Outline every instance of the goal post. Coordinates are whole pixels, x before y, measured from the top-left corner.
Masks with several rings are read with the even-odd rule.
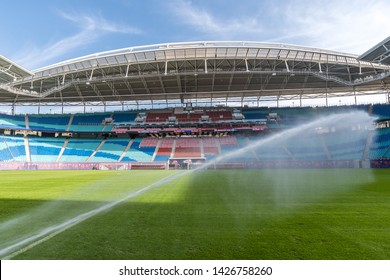
[[[129,164],[127,163],[99,163],[96,169],[103,170],[129,170]]]

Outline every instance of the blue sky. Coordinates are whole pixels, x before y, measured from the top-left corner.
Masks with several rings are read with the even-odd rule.
[[[26,1],[3,0],[2,5],[2,16],[3,26],[0,30],[1,41],[0,53],[30,70],[88,54],[127,47],[170,42],[231,40],[287,43],[329,49],[351,53],[360,54],[390,35],[388,28],[388,11],[390,11],[390,1],[337,0],[321,1],[314,0],[288,1],[276,0],[272,1],[250,0],[192,0],[94,0]]]

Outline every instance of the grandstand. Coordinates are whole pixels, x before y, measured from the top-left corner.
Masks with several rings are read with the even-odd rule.
[[[378,125],[388,122],[389,118],[386,114],[390,109],[390,105],[381,105],[368,106],[341,106],[322,108],[269,108],[267,114],[264,109],[242,109],[243,120],[232,120],[227,124],[224,117],[219,120],[210,120],[206,123],[200,120],[189,125],[182,126],[178,123],[167,120],[158,124],[153,117],[160,114],[156,111],[151,111],[153,118],[146,117],[144,123],[135,123],[133,118],[138,114],[123,111],[120,115],[132,117],[126,122],[121,119],[117,124],[114,118],[109,117],[111,130],[104,131],[103,119],[119,113],[105,114],[77,114],[76,125],[73,125],[74,115],[51,115],[17,116],[6,116],[2,119],[7,121],[7,125],[2,125],[0,153],[2,162],[19,162],[40,163],[44,162],[59,163],[67,162],[104,163],[136,162],[149,163],[169,162],[175,159],[209,160],[219,155],[226,154],[246,146],[262,137],[276,133],[282,129],[291,128],[303,122],[333,113],[342,113],[348,110],[361,110],[372,113],[378,120]],[[298,137],[276,147],[262,146],[240,156],[239,161],[265,161],[280,160],[293,161],[306,160],[323,161],[354,160],[359,161],[384,159],[389,156],[390,141],[388,127],[372,131],[365,129],[318,134],[314,133],[303,141]],[[91,125],[86,130],[79,120],[89,120]],[[204,114],[200,117],[214,115],[203,107]],[[223,116],[231,116],[231,114],[217,113]],[[231,110],[231,108],[224,108],[224,112]]]
[[[0,56],[0,105],[11,107],[11,114],[0,114],[0,168],[8,169],[112,168],[178,168],[171,163],[188,161],[204,162],[247,146],[259,139],[299,125],[322,116],[351,111],[363,111],[376,118],[376,129],[362,128],[350,128],[336,133],[329,126],[326,133],[313,133],[303,140],[297,137],[279,145],[257,147],[235,158],[244,167],[303,166],[333,167],[337,166],[356,167],[371,166],[387,166],[390,155],[390,104],[357,105],[357,101],[360,95],[389,94],[386,86],[390,81],[390,66],[384,62],[366,61],[369,54],[362,59],[353,55],[331,51],[297,46],[248,42],[193,42],[155,45],[117,50],[74,59],[31,72]],[[84,113],[39,114],[41,113],[15,114],[15,108],[24,106],[84,106]],[[347,96],[354,97],[355,104],[347,106],[303,106],[304,100],[326,99]],[[95,105],[104,105],[104,112],[86,112],[85,107]],[[286,100],[295,100],[299,106],[283,107],[278,104]],[[105,111],[107,106],[121,107],[123,110]],[[277,106],[262,106],[266,101],[274,101]]]

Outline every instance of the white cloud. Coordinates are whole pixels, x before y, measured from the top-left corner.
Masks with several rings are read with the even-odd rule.
[[[284,27],[280,33],[282,37],[292,41],[301,41],[314,47],[319,47],[351,53],[361,54],[390,35],[387,27],[388,21],[388,12],[390,9],[390,1],[371,1],[359,0],[351,1],[331,0],[329,1],[303,1],[290,3],[280,12],[286,20]]]
[[[191,2],[179,0],[181,1],[174,1],[170,6],[176,17],[179,18],[180,22],[193,28],[205,34],[225,40],[232,40],[250,35],[259,34],[262,32],[262,27],[256,17],[250,17],[246,16],[242,18],[228,19],[223,20],[217,17],[208,11],[194,6]]]
[[[232,12],[233,16],[226,16],[226,10],[231,12],[234,7],[227,4],[219,13],[203,8],[188,0],[176,0],[169,5],[175,16],[181,23],[186,25],[202,35],[217,40],[250,40],[274,42],[296,44],[340,51],[350,53],[361,54],[365,51],[390,35],[387,27],[388,23],[388,11],[390,11],[390,1],[384,0],[356,0],[352,1],[342,0],[330,0],[326,1],[316,0],[287,1],[283,0],[273,1],[245,1],[236,4],[246,5],[246,9],[241,10],[236,13]]]
[[[42,66],[59,59],[65,54],[84,46],[88,45],[96,41],[101,37],[110,33],[137,34],[141,33],[141,31],[135,28],[129,26],[116,24],[107,20],[101,16],[81,14],[72,14],[63,12],[59,12],[60,16],[65,19],[76,24],[80,29],[78,33],[61,39],[55,42],[42,47],[30,47],[28,51],[13,60],[17,61],[19,64],[29,68],[33,68]]]
[[[136,28],[125,25],[121,25],[111,22],[107,21],[104,17],[101,16],[81,14],[76,14],[66,13],[60,10],[59,13],[63,18],[73,22],[81,27],[92,30],[109,32],[118,33],[132,34],[136,34],[140,33],[140,30]]]

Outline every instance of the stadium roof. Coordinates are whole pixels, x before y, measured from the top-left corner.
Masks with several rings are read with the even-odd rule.
[[[365,61],[377,63],[390,65],[390,37],[389,37],[384,40],[376,45],[366,52],[357,58],[363,61]]]
[[[26,76],[31,75],[32,75],[32,73],[18,65],[14,62],[8,59],[1,55],[0,56],[0,83],[4,83],[11,82]]]
[[[19,69],[13,64],[15,76],[10,80],[0,80],[0,103],[32,105],[30,104],[56,104],[60,105],[91,104],[164,104],[181,103],[223,100],[227,103],[233,101],[242,101],[285,100],[374,94],[389,90],[387,86],[390,82],[390,66],[361,60],[355,55],[314,48],[281,44],[250,42],[187,42],[134,47],[94,54],[56,64],[30,72]]]

